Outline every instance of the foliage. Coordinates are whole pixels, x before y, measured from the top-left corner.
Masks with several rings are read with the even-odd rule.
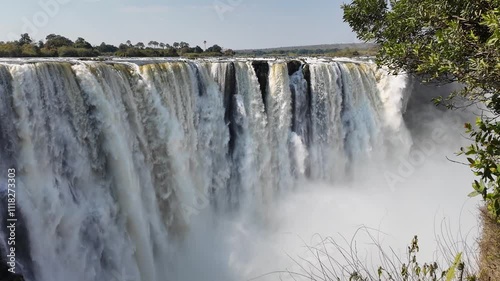
[[[74,45],[74,49],[75,48],[92,49],[93,48],[91,44],[89,43],[84,39],[80,37],[75,41]]]
[[[224,51],[224,55],[229,56],[233,56],[237,53],[235,51],[231,49],[228,49]]]
[[[25,33],[23,34],[22,34],[20,39],[19,42],[20,45],[24,45],[31,44],[33,42],[30,36],[28,35],[30,34]]]
[[[242,52],[235,52],[235,54],[243,55],[264,56],[270,56],[274,57],[279,56],[295,57],[299,56],[328,57],[346,57],[375,56],[378,50],[378,47],[362,48],[348,47],[344,48],[340,48],[326,49],[308,49],[304,48],[290,49],[281,49],[259,50],[254,50],[250,52],[246,51]]]
[[[230,56],[234,55],[234,51],[230,50],[223,51],[222,47],[215,45],[205,52],[200,46],[192,47],[186,42],[175,42],[172,47],[170,44],[156,41],[149,41],[148,48],[142,41],[134,44],[129,40],[117,47],[103,42],[98,46],[93,46],[83,38],[79,37],[74,41],[61,35],[51,34],[47,36],[45,42],[41,41],[34,43],[31,37],[26,33],[21,35],[19,41],[9,42],[0,42],[0,57],[95,57],[103,55],[109,56],[130,57],[172,57],[185,56],[191,58],[226,55]]]
[[[19,45],[15,43],[11,42],[6,43],[0,44],[0,56],[3,57],[17,57],[21,56],[22,52],[22,51]]]
[[[94,57],[98,55],[98,53],[96,50],[85,48],[66,47],[62,47],[58,49],[58,55],[61,57]]]
[[[462,151],[470,157],[471,168],[483,181],[474,183],[475,194],[481,194],[487,203],[492,215],[500,219],[500,183],[497,178],[499,163],[498,152],[500,148],[499,127],[497,120],[500,114],[500,0],[417,0],[354,0],[351,4],[343,5],[345,19],[357,34],[359,39],[374,42],[380,45],[380,50],[377,55],[377,64],[386,66],[395,73],[402,71],[420,76],[425,80],[443,83],[458,82],[466,85],[464,89],[454,93],[445,99],[436,99],[437,103],[444,104],[450,108],[456,107],[456,96],[469,100],[471,104],[484,103],[487,107],[487,113],[483,114],[477,128],[467,125],[468,131],[476,143]]]
[[[472,124],[466,124],[467,132],[475,139],[475,144],[468,147],[466,149],[462,148],[462,153],[466,155],[472,155],[475,157],[467,159],[476,176],[480,177],[480,181],[474,181],[473,185],[474,191],[470,195],[471,197],[480,195],[488,202],[487,207],[489,212],[498,216],[500,215],[500,165],[499,161],[500,153],[500,123],[487,118],[477,118],[476,123],[478,130],[473,129]]]
[[[40,52],[38,47],[29,43],[27,44],[22,45],[21,50],[22,55],[28,57],[35,57],[39,56]]]
[[[106,54],[112,54],[118,51],[120,49],[115,46],[108,44],[107,44],[104,42],[102,42],[101,45],[98,46],[97,49],[100,53]]]
[[[213,46],[208,48],[206,51],[206,52],[221,53],[222,53],[222,47],[221,47],[217,45],[213,45]]]
[[[136,47],[140,49],[141,49],[145,48],[145,44],[143,42],[139,42],[134,46]]]
[[[50,49],[54,49],[62,47],[69,47],[73,46],[74,42],[69,39],[63,36],[52,34],[51,34],[46,37],[46,41],[44,45],[45,47]]]

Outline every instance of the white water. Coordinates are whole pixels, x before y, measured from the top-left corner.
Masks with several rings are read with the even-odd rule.
[[[360,225],[367,225],[387,233],[392,246],[403,249],[415,234],[421,234],[432,250],[435,220],[449,218],[455,226],[467,194],[470,178],[465,169],[447,162],[444,156],[451,156],[461,143],[459,135],[450,125],[460,128],[453,116],[416,104],[405,122],[404,118],[412,88],[406,76],[390,76],[367,63],[324,61],[312,61],[289,75],[286,61],[268,62],[267,84],[262,94],[253,60],[232,62],[184,61],[138,64],[127,62],[114,63],[76,62],[0,63],[0,141],[2,146],[0,168],[15,167],[18,172],[18,207],[24,217],[29,240],[23,243],[26,253],[18,256],[19,266],[27,280],[144,280],[243,280],[295,266],[286,253],[303,255],[301,238],[312,243],[315,232],[324,236],[341,234],[349,238]],[[474,228],[473,201],[468,201],[463,229]],[[445,137],[433,139],[436,130]],[[265,280],[278,280],[280,276],[272,275]],[[305,73],[307,67],[310,77],[310,89]],[[3,193],[5,175],[1,175]]]

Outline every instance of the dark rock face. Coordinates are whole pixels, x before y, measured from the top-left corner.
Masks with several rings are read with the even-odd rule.
[[[0,122],[0,149],[2,152],[2,159],[0,159],[0,167],[2,174],[10,167],[16,166],[14,156],[19,151],[17,143],[18,139],[15,126],[12,122]],[[14,107],[11,93],[12,91],[12,78],[9,72],[2,66],[0,66],[0,120],[15,120],[16,116],[13,110]]]
[[[6,268],[5,270],[6,272],[11,275],[7,275],[3,276],[0,272],[0,281],[23,281],[26,280],[22,277],[24,276],[8,273]],[[0,269],[1,272],[3,270],[1,269]]]
[[[0,269],[0,281],[23,281],[25,280],[23,276],[18,274],[12,274],[12,273],[8,271],[8,267],[6,265],[5,261],[1,260]]]
[[[297,60],[293,60],[288,62],[287,61],[288,73],[290,76],[299,71],[301,66],[302,66],[302,62]]]
[[[15,274],[9,272],[9,268],[7,265],[6,257],[8,253],[5,252],[6,248],[0,247],[0,281],[13,281],[24,280],[24,277],[20,274],[21,272],[28,277],[32,275],[31,269],[33,268],[33,263],[30,254],[30,245],[28,233],[28,229],[24,218],[19,207],[16,210],[16,214],[17,222],[15,222],[16,226],[15,247],[16,263]],[[7,205],[0,207],[1,216],[0,214],[0,222],[3,226],[8,225],[8,223],[4,214],[7,214]],[[0,194],[0,202],[7,202],[7,194],[4,192]],[[2,245],[9,247],[6,241],[1,241]]]
[[[262,100],[263,100],[266,113],[267,113],[267,98],[268,78],[270,70],[270,69],[269,65],[267,61],[254,61],[252,64],[256,73],[257,78],[260,85],[260,88],[262,96]]]
[[[312,132],[312,128],[311,111],[313,104],[312,94],[311,75],[310,69],[308,64],[304,64],[302,68],[304,79],[306,80],[307,84],[307,91],[306,95],[307,103],[307,108],[306,117],[307,129],[308,135],[305,137],[306,145],[309,149],[310,147],[310,140],[311,138],[310,133]]]
[[[0,161],[0,168],[2,172],[0,175],[0,206],[0,222],[3,229],[7,224],[6,216],[8,207],[7,203],[7,181],[4,177],[4,173],[9,169],[13,169],[17,167],[15,156],[18,151],[18,138],[13,122],[0,122],[0,149],[2,149],[2,158]],[[12,109],[14,108],[13,104],[12,95],[8,94],[12,92],[12,78],[5,68],[0,65],[0,120],[16,120],[16,116]],[[16,236],[16,261],[22,263],[27,268],[32,268],[30,262],[25,262],[30,260],[28,231],[20,209],[17,209]],[[6,259],[7,255],[6,250],[2,245],[6,247],[10,247],[6,241],[0,241],[0,281],[4,281],[25,280],[22,276],[18,274],[20,270],[16,265],[16,274],[9,272]]]
[[[236,73],[234,63],[228,63],[225,80],[224,91],[223,95],[224,95],[225,121],[229,128],[230,137],[229,144],[229,152],[231,156],[233,152],[235,145],[235,141],[237,136],[236,132],[237,128],[236,122],[234,122],[234,100],[233,98],[237,91],[236,77]]]
[[[196,73],[197,82],[198,86],[198,95],[200,96],[202,96],[206,95],[206,85],[204,85],[203,79],[201,76],[200,70],[199,70],[197,66],[193,64],[193,68],[195,69]]]

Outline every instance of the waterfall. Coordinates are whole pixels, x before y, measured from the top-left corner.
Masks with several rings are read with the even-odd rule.
[[[315,181],[335,184],[355,178],[367,163],[379,163],[391,157],[391,151],[397,147],[404,154],[411,147],[411,139],[403,119],[409,92],[405,75],[393,77],[369,63],[328,60],[288,61],[241,60],[193,61],[174,60],[157,62],[121,61],[96,62],[84,61],[0,61],[0,194],[6,194],[7,169],[16,168],[19,218],[23,227],[18,228],[18,245],[17,269],[29,281],[70,280],[78,281],[125,280],[159,281],[168,279],[172,257],[171,247],[189,231],[194,216],[214,210],[218,212],[247,212],[261,218],[276,198],[300,188],[300,181]],[[7,247],[6,234],[2,228],[1,260]]]

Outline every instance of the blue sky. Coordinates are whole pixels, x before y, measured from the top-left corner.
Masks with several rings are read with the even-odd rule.
[[[28,32],[37,40],[43,39],[47,34],[54,33],[66,36],[73,40],[80,35],[93,44],[107,43],[118,44],[127,40],[147,42],[154,40],[171,44],[175,41],[184,41],[194,45],[203,45],[203,41],[207,40],[209,45],[217,43],[223,47],[237,49],[358,42],[347,24],[343,23],[340,6],[344,0],[157,0],[3,0],[0,12],[0,41],[8,40],[24,32]]]

